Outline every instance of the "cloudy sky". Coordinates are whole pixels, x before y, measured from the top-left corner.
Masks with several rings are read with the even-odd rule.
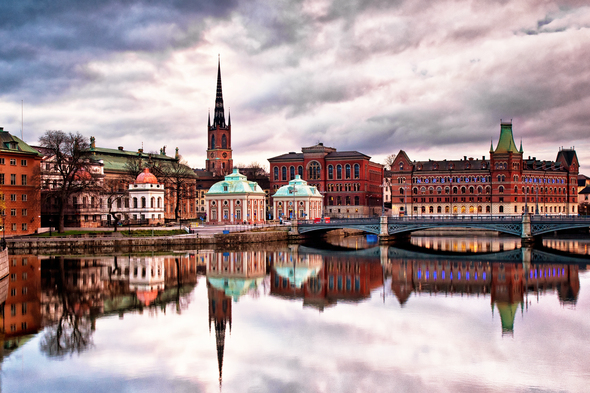
[[[214,106],[217,62],[220,53],[226,111],[231,108],[234,160],[237,164],[258,161],[267,165],[267,158],[320,142],[344,150],[359,150],[381,163],[386,155],[405,149],[412,159],[478,157],[488,154],[491,138],[497,143],[500,119],[512,119],[517,145],[522,138],[525,155],[554,160],[559,147],[576,147],[584,173],[590,155],[590,8],[587,1],[512,0],[508,1],[344,0],[335,1],[237,0],[196,1],[112,0],[5,0],[0,3],[0,126],[19,136],[21,132],[21,101],[24,101],[24,140],[34,144],[45,130],[59,129],[96,137],[97,146],[155,151],[166,145],[170,154],[176,146],[192,167],[205,166],[207,111]]]

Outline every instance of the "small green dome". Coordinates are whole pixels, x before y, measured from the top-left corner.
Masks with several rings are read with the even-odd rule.
[[[273,198],[282,197],[322,197],[322,196],[315,186],[309,186],[305,180],[301,179],[300,175],[296,175],[294,179],[290,181],[288,185],[283,186],[277,190],[277,191],[273,196]]]
[[[264,194],[264,192],[256,182],[248,181],[246,176],[239,173],[238,169],[234,168],[232,174],[225,176],[225,180],[215,183],[205,195],[220,194],[238,194],[249,193]]]

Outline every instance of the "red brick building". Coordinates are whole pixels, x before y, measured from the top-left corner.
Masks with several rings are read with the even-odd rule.
[[[33,148],[18,138],[5,131],[0,127],[0,207],[6,236],[23,235],[35,233],[40,226],[40,198],[39,169],[42,156]]]
[[[577,214],[577,180],[579,164],[576,153],[573,149],[560,149],[555,161],[539,160],[535,157],[525,158],[521,145],[518,149],[514,141],[511,123],[502,122],[499,140],[495,148],[491,146],[489,160],[484,156],[480,159],[469,158],[465,156],[462,160],[422,161],[412,161],[403,150],[399,152],[392,166],[391,183],[392,215],[472,215],[483,214],[522,215],[525,211],[536,214]]]
[[[370,161],[371,157],[357,151],[345,151],[339,152],[334,148],[324,146],[322,142],[314,146],[302,148],[302,153],[292,152],[268,159],[270,166],[271,193],[274,194],[281,186],[288,185],[289,181],[294,179],[297,174],[311,186],[315,186],[324,197],[324,215],[334,217],[349,217],[375,215],[381,215],[383,201],[382,197],[383,165]]]

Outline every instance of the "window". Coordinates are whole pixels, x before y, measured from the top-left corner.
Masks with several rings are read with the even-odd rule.
[[[338,179],[342,179],[342,167],[339,163],[339,165],[337,165],[336,170],[337,174],[336,172],[336,178]]]
[[[346,164],[345,169],[345,175],[346,179],[350,179],[351,177],[351,168],[350,164]]]
[[[5,159],[4,158],[0,158],[0,165],[4,165],[5,163]]]
[[[278,167],[274,167],[274,180],[277,181],[279,180],[279,169]]]
[[[282,168],[282,176],[281,180],[284,181],[288,180],[287,179],[287,169],[284,165]]]
[[[12,231],[16,232],[17,230],[17,225],[18,224],[14,223],[12,225]]]
[[[333,180],[334,170],[333,172],[333,167],[334,166],[330,165],[328,167],[328,178],[329,180]]]
[[[21,200],[23,201],[27,201],[28,198],[27,194],[22,194],[21,196]]]
[[[27,295],[28,291],[28,288],[26,287],[22,287],[22,295]]]
[[[290,166],[289,170],[290,174],[290,180],[293,180],[295,177],[295,168],[294,166]]]
[[[22,215],[23,216],[27,216],[27,209],[22,209],[21,213]]]
[[[227,148],[227,138],[225,134],[223,134],[222,137],[222,148],[225,149]]]
[[[27,166],[27,161],[26,159],[22,159],[21,162],[21,166]]]
[[[16,304],[11,304],[11,316],[16,316]]]
[[[27,223],[22,223],[22,231],[27,231]]]
[[[299,165],[301,166],[298,166],[298,173],[302,179],[303,177],[303,166]]]
[[[15,166],[16,166],[16,159],[10,159],[10,165]]]
[[[17,199],[16,194],[11,194],[10,199],[12,202],[16,201]]]
[[[0,185],[4,185],[5,183],[5,176],[2,172],[0,175]]]
[[[321,168],[320,164],[316,161],[313,161],[309,163],[308,168],[308,179],[311,180],[319,180],[321,177]]]
[[[216,148],[215,145],[215,135],[212,135],[211,140],[211,149],[215,149]]]
[[[12,208],[14,209],[11,209],[11,216],[15,216],[17,215],[16,213],[16,209]]]
[[[354,164],[354,177],[355,179],[359,179],[360,177],[360,165],[358,164]],[[403,170],[403,166],[402,164],[402,168]]]
[[[10,175],[11,177],[11,185],[16,185],[16,174],[12,174]]]
[[[22,315],[26,315],[27,313],[27,304],[28,303],[24,302],[21,307]]]

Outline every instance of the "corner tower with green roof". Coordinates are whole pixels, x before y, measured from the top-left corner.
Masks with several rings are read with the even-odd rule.
[[[491,148],[490,155],[491,189],[491,197],[493,209],[492,214],[509,214],[520,213],[517,211],[505,211],[506,208],[510,209],[510,206],[506,207],[502,203],[513,203],[519,194],[518,187],[521,183],[521,177],[523,165],[522,156],[522,144],[519,150],[515,144],[512,127],[512,122],[502,121],[500,127],[500,134],[498,142],[495,149]]]

